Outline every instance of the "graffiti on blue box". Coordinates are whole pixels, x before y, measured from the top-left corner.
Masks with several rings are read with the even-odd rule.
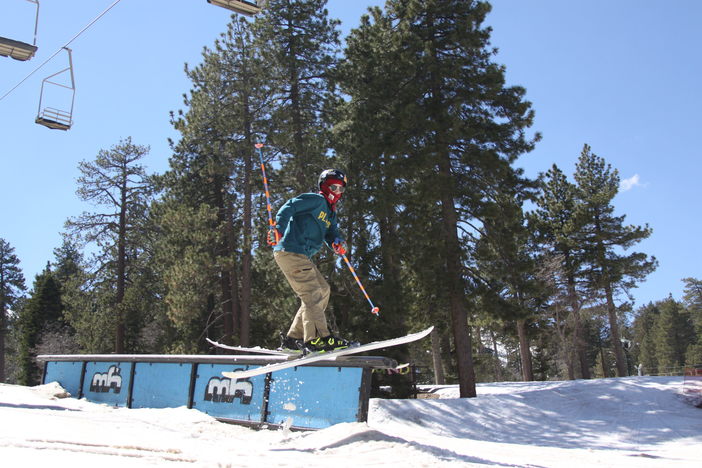
[[[205,393],[204,397],[205,401],[210,401],[214,403],[232,403],[235,399],[239,399],[241,404],[248,405],[252,402],[254,385],[247,379],[243,379],[239,380],[227,378],[211,377],[205,388]]]
[[[116,394],[120,393],[122,386],[121,370],[119,366],[113,365],[104,373],[96,372],[92,378],[89,390],[92,392],[105,393],[111,390]]]

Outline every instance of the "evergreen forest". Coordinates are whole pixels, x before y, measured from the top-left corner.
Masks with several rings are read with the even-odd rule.
[[[506,84],[506,67],[496,62],[485,20],[491,9],[489,2],[470,0],[388,0],[383,8],[372,8],[342,45],[338,20],[329,17],[325,0],[268,0],[266,8],[254,18],[234,16],[217,41],[203,49],[201,63],[184,66],[192,87],[183,94],[182,108],[171,112],[171,123],[179,136],[170,142],[169,169],[150,174],[142,163],[151,147],[128,137],[106,145],[79,165],[75,195],[93,209],[66,219],[62,245],[56,247],[43,272],[28,284],[10,241],[0,237],[0,381],[34,386],[39,379],[38,354],[95,353],[217,353],[204,338],[232,345],[277,347],[299,303],[276,264],[266,238],[269,226],[261,166],[265,166],[273,214],[291,196],[317,190],[317,178],[323,169],[340,168],[350,179],[338,212],[349,258],[380,314],[376,318],[345,263],[328,248],[313,258],[333,289],[327,315],[332,331],[361,342],[392,338],[435,325],[431,339],[385,351],[390,357],[416,365],[422,382],[459,384],[461,397],[475,397],[477,381],[579,379],[676,372],[686,365],[702,364],[702,279],[684,278],[685,296],[680,302],[670,297],[634,309],[630,294],[658,265],[654,256],[636,249],[653,231],[647,226],[629,225],[613,204],[621,182],[617,170],[585,143],[574,168],[551,167],[533,180],[518,165],[538,143],[541,135],[532,128],[535,111],[523,87]]]

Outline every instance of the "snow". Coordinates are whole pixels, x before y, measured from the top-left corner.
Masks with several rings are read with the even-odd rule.
[[[293,467],[332,466],[336,468],[376,466],[391,467],[594,467],[702,467],[702,409],[695,408],[682,397],[683,377],[632,377],[628,378],[548,382],[513,382],[478,384],[478,398],[460,399],[455,386],[432,387],[431,399],[405,400],[371,399],[368,423],[348,423],[313,432],[292,432],[286,429],[258,430],[222,423],[203,413],[185,408],[163,409],[125,409],[68,398],[58,383],[29,387],[0,384],[0,460],[22,460],[22,466],[73,467],[91,466],[128,468],[161,466],[234,467]]]

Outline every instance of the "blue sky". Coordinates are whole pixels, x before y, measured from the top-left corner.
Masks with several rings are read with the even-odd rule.
[[[584,143],[618,170],[624,183],[614,202],[617,214],[625,214],[628,224],[650,224],[654,234],[635,249],[657,257],[661,265],[634,293],[637,306],[672,295],[681,299],[684,277],[702,278],[699,236],[702,229],[699,213],[701,158],[699,145],[702,61],[699,47],[702,42],[702,1],[624,0],[615,1],[495,0],[487,23],[493,27],[492,44],[500,50],[495,60],[505,66],[508,83],[524,86],[536,112],[534,129],[544,135],[534,151],[517,161],[532,177],[556,164],[570,177]],[[72,43],[76,87],[73,126],[67,133],[35,125],[42,79],[67,67],[67,53],[61,52],[0,101],[0,236],[14,247],[29,286],[61,243],[60,233],[67,218],[93,208],[80,202],[74,192],[78,164],[130,136],[134,143],[152,147],[145,163],[151,172],[164,172],[170,153],[166,138],[177,138],[169,123],[169,112],[183,108],[181,95],[191,88],[183,72],[183,63],[198,64],[203,46],[210,46],[225,28],[231,13],[201,0],[123,0]],[[115,1],[111,0],[75,0],[63,2],[41,0],[37,56],[25,63],[0,56],[0,96],[6,94]],[[34,6],[25,0],[3,0],[0,35],[32,43],[34,24]],[[330,16],[341,19],[344,34],[355,25],[368,6],[384,4],[382,0],[329,0]],[[54,103],[61,108],[66,96],[56,94]]]

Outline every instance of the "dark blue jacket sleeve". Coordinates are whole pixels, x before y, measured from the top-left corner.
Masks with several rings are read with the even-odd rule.
[[[338,239],[343,240],[343,239],[338,229],[337,221],[336,218],[336,214],[332,219],[331,224],[325,236],[326,241],[329,246]]]

